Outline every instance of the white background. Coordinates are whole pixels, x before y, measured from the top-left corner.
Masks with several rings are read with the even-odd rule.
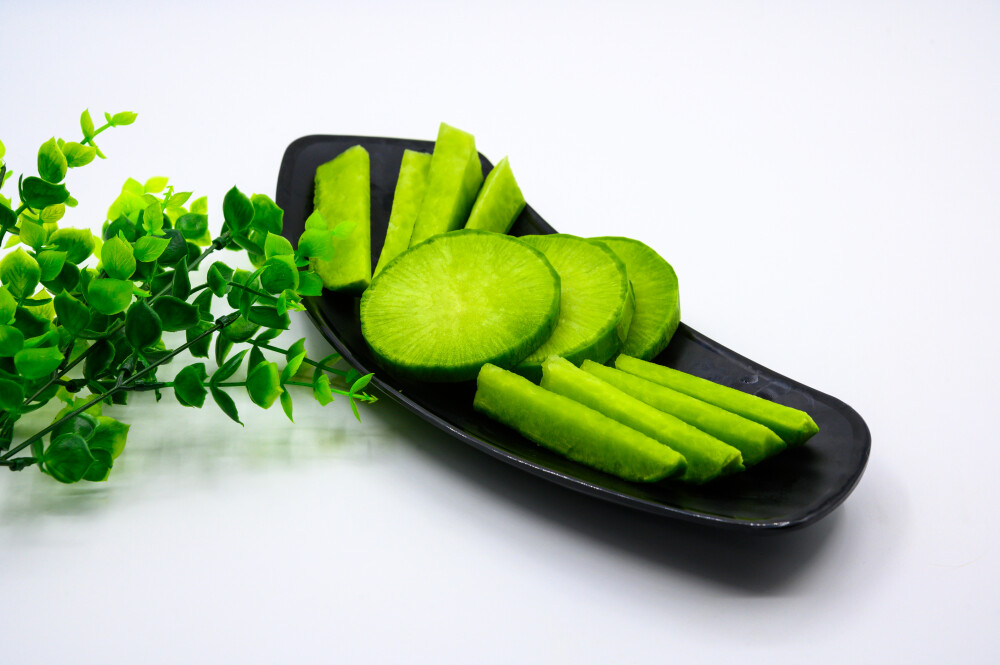
[[[9,663],[616,662],[997,662],[998,596],[997,306],[1000,199],[1000,7],[995,2],[719,3],[419,3],[254,2],[88,3],[0,2],[0,134],[14,171],[33,169],[36,147],[53,134],[75,139],[79,111],[138,111],[137,124],[101,136],[108,159],[71,173],[69,187],[81,202],[65,223],[97,227],[125,177],[171,176],[177,187],[208,195],[215,220],[228,187],[273,194],[282,150],[296,137],[319,132],[433,139],[441,119],[473,132],[484,155],[509,158],[528,201],[559,230],[585,236],[614,233],[642,238],[668,258],[680,275],[684,321],[729,347],[854,406],[870,425],[873,441],[869,466],[855,493],[832,516],[802,531],[753,538],[679,524],[611,506],[548,484],[465,447],[386,400],[364,411],[360,426],[340,401],[323,409],[299,399],[295,426],[242,400],[243,430],[213,410],[144,401],[116,414],[133,424],[127,450],[106,485],[61,486],[33,471],[0,475],[0,662]],[[295,322],[318,358],[327,349],[306,321]]]

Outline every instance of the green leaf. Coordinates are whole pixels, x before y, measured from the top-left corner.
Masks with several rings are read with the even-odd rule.
[[[323,287],[321,278],[311,271],[299,271],[299,286],[296,290],[300,296],[321,296]]]
[[[25,398],[24,389],[19,383],[6,379],[0,379],[0,411],[9,413],[19,411]]]
[[[299,238],[298,248],[296,256],[303,258],[315,258],[329,261],[333,259],[335,255],[334,245],[333,244],[334,232],[329,230],[307,229]]]
[[[242,426],[244,424],[240,421],[237,408],[233,400],[226,392],[219,388],[212,386],[210,390],[213,399],[223,412],[234,421]]]
[[[195,213],[189,213],[182,216],[176,221],[175,226],[187,240],[195,241],[204,237],[208,231],[208,219],[207,215]]]
[[[260,276],[261,287],[269,293],[276,294],[288,289],[294,289],[298,287],[299,281],[299,272],[292,257],[288,255],[277,255],[268,259]]]
[[[185,301],[191,292],[191,285],[187,267],[185,262],[180,262],[177,267],[173,272],[171,283],[171,290],[173,295]]]
[[[125,320],[125,336],[132,348],[137,351],[141,351],[159,341],[162,335],[163,326],[157,313],[147,304],[146,300],[139,300],[129,307]]]
[[[37,261],[20,248],[15,251],[8,253],[0,262],[0,282],[9,289],[11,295],[18,299],[30,296],[34,293],[40,279],[41,273],[40,267]]]
[[[24,334],[17,328],[8,325],[0,326],[0,357],[13,357],[23,349],[25,340]]]
[[[95,459],[84,439],[78,435],[70,433],[57,438],[46,448],[43,458],[44,470],[59,482],[70,484],[82,480]]]
[[[294,251],[289,241],[282,236],[268,232],[264,242],[264,249],[265,257],[269,258],[280,255],[293,255]]]
[[[207,375],[206,368],[204,363],[197,363],[185,367],[177,374],[173,381],[175,396],[182,405],[198,408],[203,407],[207,393],[205,382]]]
[[[14,320],[17,308],[17,303],[15,299],[10,293],[8,287],[4,286],[0,288],[0,325],[10,325]]]
[[[186,330],[195,326],[200,322],[200,316],[197,308],[181,299],[173,296],[165,295],[157,299],[153,304],[153,308],[162,322],[163,329],[167,331],[175,331]]]
[[[69,197],[69,192],[63,184],[54,184],[34,176],[23,179],[20,189],[21,201],[33,209],[40,210],[51,205],[65,203]]]
[[[92,308],[100,314],[111,315],[125,311],[128,307],[132,300],[132,281],[109,278],[93,280],[89,285],[87,291],[87,299]]]
[[[152,177],[147,180],[143,187],[143,191],[146,193],[155,194],[162,192],[167,185],[168,181],[168,177],[156,176],[157,177]]]
[[[194,357],[208,357],[212,339],[212,335],[207,335],[198,339],[199,336],[211,329],[213,324],[202,320],[198,325],[185,331],[186,341],[191,344],[188,348],[189,353]]]
[[[69,331],[75,336],[87,329],[90,322],[90,313],[86,305],[67,292],[62,292],[54,297],[54,306],[58,319],[58,323]]]
[[[328,231],[328,225],[325,219],[318,210],[314,210],[307,218],[304,225],[304,230],[315,230]]]
[[[110,121],[113,126],[126,126],[132,124],[137,117],[137,114],[133,112],[120,112],[115,114],[111,117]]]
[[[86,139],[90,139],[94,136],[95,130],[94,124],[90,115],[89,108],[82,112],[80,120],[81,130]]]
[[[64,359],[63,354],[55,347],[23,349],[14,356],[14,363],[18,373],[23,377],[29,380],[39,379],[48,376],[57,369]]]
[[[103,450],[110,454],[112,459],[119,457],[125,447],[130,426],[115,419],[107,416],[97,416],[97,427],[92,436],[88,441],[88,445],[92,452]]]
[[[291,395],[288,391],[284,391],[279,396],[281,405],[284,412],[290,421],[294,423],[293,414],[293,405]]]
[[[136,262],[131,245],[120,237],[116,236],[105,242],[101,250],[101,259],[104,271],[113,279],[124,280],[130,279],[136,270]]]
[[[230,288],[229,281],[233,276],[234,270],[220,261],[216,261],[209,269],[206,276],[206,281],[211,292],[218,297],[224,297]]]
[[[211,384],[217,384],[225,381],[236,373],[240,366],[244,357],[247,353],[247,350],[243,350],[236,355],[228,359],[225,363],[220,366],[212,376],[210,380]]]
[[[27,219],[22,218],[19,230],[21,242],[37,251],[44,245],[47,239],[47,233],[42,225]]]
[[[285,330],[289,329],[290,323],[288,315],[279,315],[276,310],[272,307],[260,305],[255,305],[250,308],[248,319],[252,322],[270,328]]]
[[[225,221],[234,233],[240,233],[247,229],[253,220],[254,214],[254,209],[250,200],[234,186],[227,193],[224,198],[223,205],[223,213]]]
[[[61,228],[50,234],[48,242],[53,245],[60,251],[66,252],[68,261],[73,264],[78,264],[90,257],[94,250],[95,244],[93,234],[84,229],[70,228]]]
[[[253,402],[264,409],[268,409],[282,392],[280,381],[280,373],[276,363],[265,361],[252,368],[248,374],[247,381],[247,390],[250,397]]]
[[[67,142],[62,147],[62,151],[70,168],[74,168],[84,166],[92,162],[96,155],[96,149],[90,146],[86,146],[76,142]]]
[[[161,256],[168,246],[169,242],[167,238],[146,235],[138,238],[135,243],[134,255],[137,260],[144,262],[151,262],[156,260]]]
[[[39,150],[37,158],[37,165],[39,174],[42,178],[50,183],[59,183],[65,178],[68,166],[67,158],[57,144],[54,137],[43,143]]]
[[[36,260],[39,264],[40,268],[40,281],[45,282],[53,280],[58,276],[66,262],[66,253],[55,250],[46,250],[41,252],[36,256]]]

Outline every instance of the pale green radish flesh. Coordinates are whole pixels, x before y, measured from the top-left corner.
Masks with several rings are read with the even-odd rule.
[[[411,247],[435,235],[460,228],[465,223],[483,180],[481,165],[473,136],[463,131],[442,123],[436,141],[429,170],[427,188],[413,230],[410,241]]]
[[[616,366],[621,370],[683,393],[744,417],[767,427],[778,435],[789,445],[801,444],[820,430],[812,417],[800,410],[778,404],[751,394],[676,370],[623,355],[616,360]]]
[[[431,154],[405,149],[402,159],[383,248],[374,271],[375,276],[393,259],[409,247],[415,221],[426,191],[430,164],[432,158]]]
[[[561,356],[576,364],[588,358],[603,363],[619,351],[625,337],[633,306],[625,267],[615,254],[603,244],[565,234],[523,236],[521,240],[542,252],[560,275],[562,292],[559,320],[550,338],[523,361],[515,370],[532,379],[540,378],[542,362],[551,355]],[[623,331],[620,326],[624,320],[626,327]]]
[[[369,284],[372,276],[371,259],[370,214],[370,172],[369,155],[363,147],[355,146],[343,152],[339,156],[316,169],[314,207],[323,217],[331,230],[344,221],[354,226],[349,233],[337,236],[332,240],[335,256],[332,260],[313,259],[313,267],[327,289],[355,293],[361,293]]]
[[[543,389],[520,376],[487,363],[478,376],[474,409],[514,429],[533,442],[579,462],[630,481],[653,482],[669,477],[685,469],[685,460],[680,454],[643,434],[573,400]]]
[[[692,426],[637,399],[590,373],[578,368],[565,359],[553,357],[544,361],[541,387],[570,398],[654,439],[683,455],[687,463],[686,470],[679,480],[698,484],[706,482],[723,474],[743,470],[742,457],[739,450]]]
[[[511,236],[475,230],[462,230],[440,235],[405,251],[379,273],[361,299],[360,314],[362,333],[379,362],[398,377],[428,381],[471,381],[485,362],[511,368],[549,337],[558,317],[560,298],[559,276],[541,253]]]
[[[582,369],[609,383],[623,391],[659,410],[674,416],[732,446],[741,452],[745,466],[749,467],[786,448],[785,442],[776,434],[764,426],[715,406],[684,394],[617,369],[587,361],[583,363]]]
[[[526,202],[509,165],[508,158],[504,157],[488,174],[477,196],[465,228],[486,230],[501,233],[507,233],[518,216],[525,207]]]
[[[621,352],[645,360],[652,359],[665,349],[679,324],[680,314],[678,282],[676,274],[668,262],[647,245],[633,239],[618,237],[603,237],[595,239],[608,245],[624,263],[635,291],[635,311],[628,337]]]

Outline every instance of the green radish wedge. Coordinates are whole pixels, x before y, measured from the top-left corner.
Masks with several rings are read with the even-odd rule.
[[[785,442],[776,434],[764,426],[715,406],[671,389],[616,369],[586,361],[582,366],[583,370],[594,375],[655,408],[671,415],[736,448],[741,452],[744,466],[748,468],[786,448]]]
[[[523,361],[515,370],[534,380],[540,379],[542,362],[551,355],[564,357],[576,365],[588,358],[603,363],[617,353],[627,336],[634,306],[624,264],[604,244],[565,234],[523,236],[519,239],[543,253],[561,277],[561,309],[558,322],[550,338]]]
[[[677,328],[680,320],[679,290],[677,276],[670,264],[651,248],[636,240],[619,237],[603,237],[595,239],[606,244],[624,263],[635,292],[635,312],[629,334],[621,353],[646,360],[652,359],[665,349]]]
[[[571,399],[548,391],[520,376],[487,363],[479,373],[473,406],[478,411],[514,429],[533,442],[581,463],[630,481],[655,482],[684,471],[686,462],[680,454],[655,440]]]
[[[442,123],[435,144],[429,169],[427,188],[416,219],[410,241],[411,247],[433,236],[460,228],[467,219],[483,180],[482,169],[474,138],[471,134]]]
[[[721,475],[743,470],[742,456],[739,450],[686,423],[635,398],[562,358],[550,357],[543,364],[542,388],[570,398],[654,439],[683,455],[688,466],[679,480],[697,484],[701,484]]]
[[[332,239],[335,256],[332,260],[313,259],[314,270],[328,290],[361,293],[371,282],[370,191],[370,166],[368,153],[362,146],[354,146],[316,169],[314,206],[332,230],[344,221],[353,227],[347,232]]]
[[[488,174],[477,196],[465,228],[486,230],[501,233],[507,233],[526,204],[525,200],[509,165],[508,158],[504,157]]]
[[[778,404],[751,394],[676,370],[622,355],[616,361],[616,368],[672,389],[716,406],[768,427],[790,445],[800,445],[820,430],[810,415],[797,409]]]
[[[415,221],[426,191],[430,164],[432,158],[431,154],[405,149],[402,159],[383,248],[374,271],[374,275],[378,274],[390,261],[409,247]]]
[[[393,374],[408,379],[439,382],[473,380],[485,363],[513,367],[548,338],[557,322],[560,304],[560,278],[541,252],[510,236],[477,230],[462,230],[436,236],[400,254],[379,273],[362,297],[359,309],[362,333],[378,361]]]

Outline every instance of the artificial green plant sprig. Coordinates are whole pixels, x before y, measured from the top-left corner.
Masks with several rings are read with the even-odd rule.
[[[309,219],[295,249],[281,234],[283,212],[267,195],[246,196],[234,186],[223,198],[221,232],[211,236],[206,198],[191,199],[191,192],[176,192],[165,177],[127,181],[109,210],[99,238],[86,230],[58,226],[67,206],[76,205],[63,183],[68,170],[103,156],[93,139],[103,131],[135,121],[135,113],[105,114],[106,124],[96,129],[87,111],[81,117],[82,141],[47,140],[38,152],[38,175],[18,179],[18,205],[0,194],[0,242],[11,233],[0,267],[0,463],[17,471],[34,465],[61,482],[105,480],[124,446],[130,427],[102,413],[102,405],[127,404],[130,393],[154,391],[157,401],[170,390],[181,405],[202,408],[208,396],[233,420],[240,422],[235,402],[226,390],[242,388],[254,403],[266,409],[278,400],[289,420],[294,415],[290,386],[310,388],[314,398],[324,405],[344,395],[360,420],[357,403],[376,401],[365,389],[371,377],[335,367],[336,355],[317,361],[307,358],[304,338],[284,348],[275,341],[289,326],[289,312],[304,309],[302,298],[319,294],[323,284],[310,268],[311,259],[331,260],[334,234],[317,214]],[[14,443],[15,422],[56,399],[66,403],[50,425]],[[191,284],[207,257],[223,249],[246,252],[254,271],[235,269],[218,260],[211,264],[199,285]],[[196,358],[214,358],[212,373],[203,361],[187,364],[169,381],[156,376],[160,368],[185,352]],[[171,348],[164,334],[184,332],[184,342]],[[0,189],[11,174],[0,160]],[[214,315],[215,304],[229,305],[230,312]],[[281,369],[265,352],[283,356]],[[245,367],[245,379],[235,376]]]

